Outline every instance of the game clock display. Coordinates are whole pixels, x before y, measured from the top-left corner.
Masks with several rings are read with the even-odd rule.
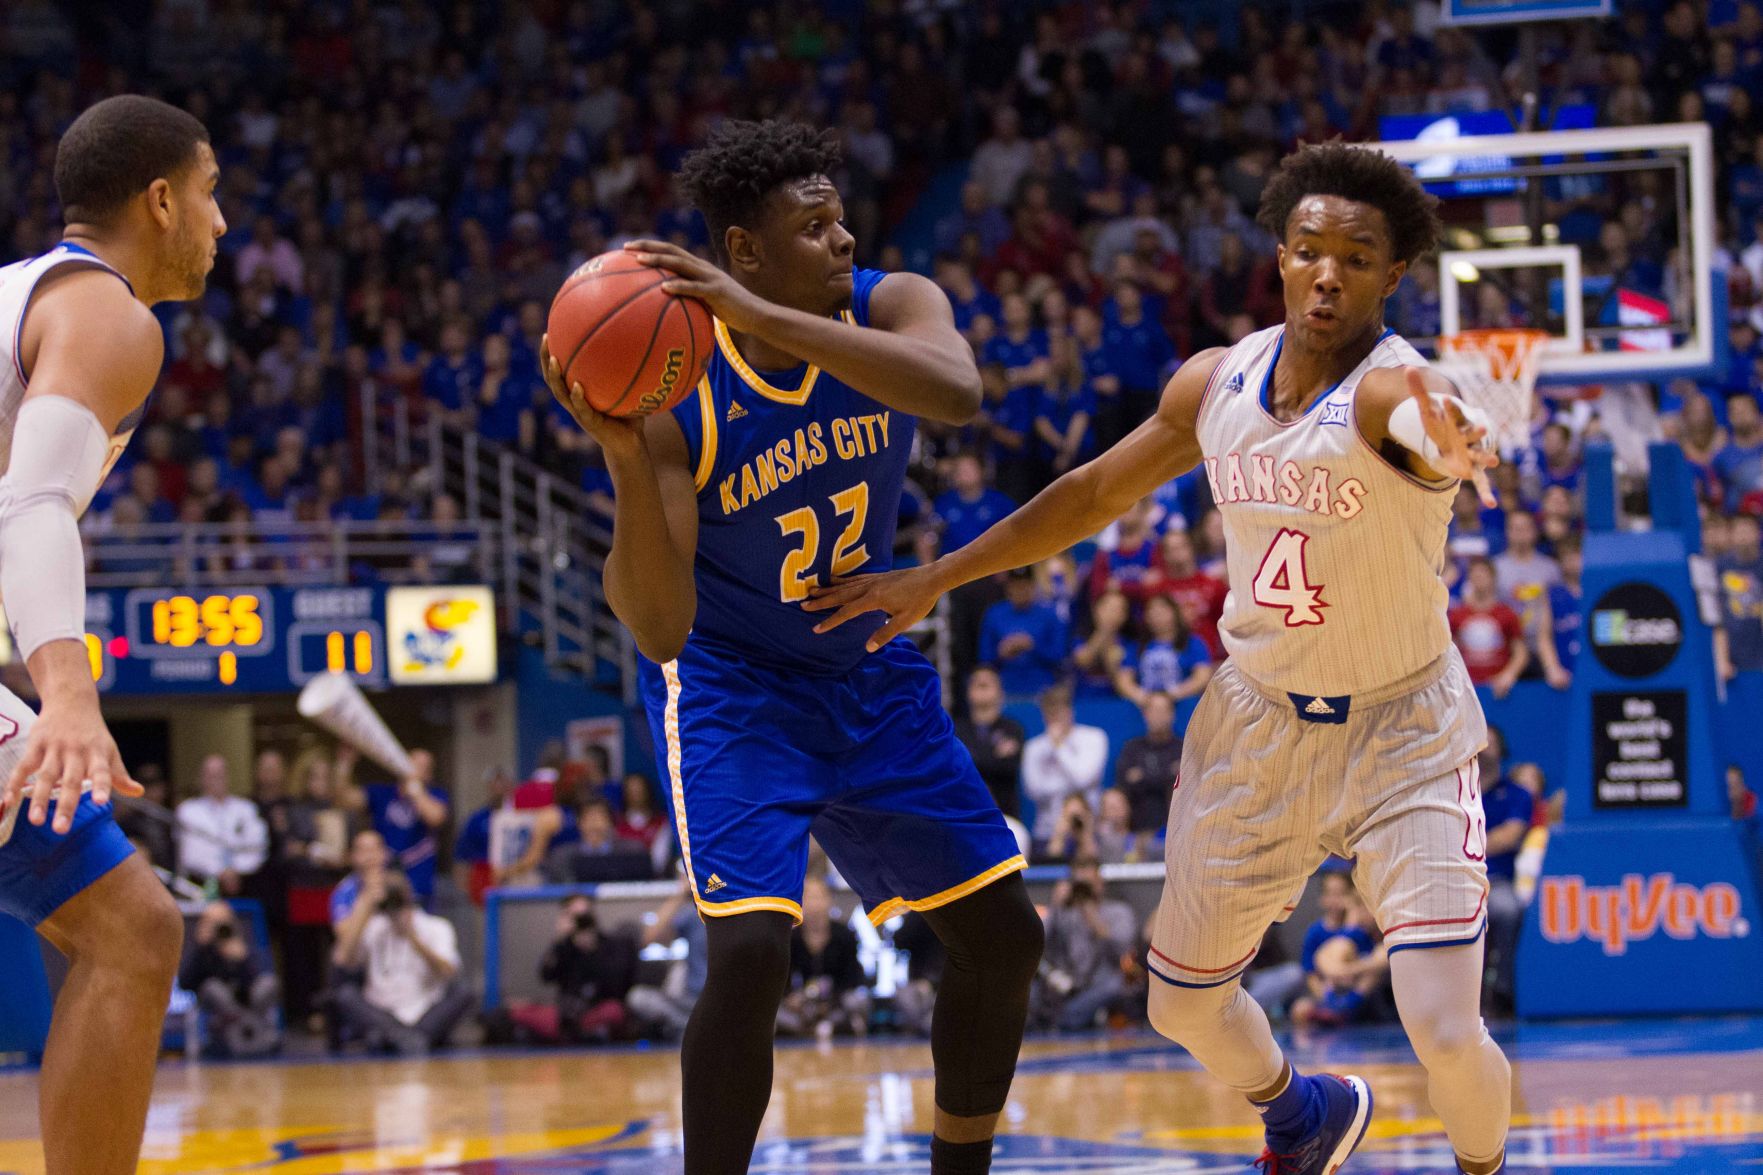
[[[294,691],[320,673],[348,673],[367,686],[406,684],[462,684],[494,680],[496,673],[494,598],[488,587],[452,585],[443,587],[250,587],[204,590],[146,588],[88,593],[86,646],[101,694],[269,693]]]

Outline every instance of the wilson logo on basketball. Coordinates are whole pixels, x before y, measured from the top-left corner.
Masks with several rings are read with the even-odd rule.
[[[653,411],[668,400],[679,380],[683,368],[684,356],[683,348],[675,348],[668,351],[660,385],[654,390],[642,397],[638,410],[640,414],[645,414]]]
[[[1676,882],[1672,873],[1660,873],[1646,879],[1637,874],[1625,875],[1620,885],[1589,886],[1581,876],[1543,877],[1539,897],[1542,935],[1550,943],[1569,944],[1584,940],[1600,942],[1606,955],[1624,955],[1630,942],[1649,940],[1661,931],[1671,938],[1688,941],[1700,934],[1718,939],[1746,936],[1750,926],[1741,918],[1740,892],[1731,884],[1715,882],[1704,886]]]

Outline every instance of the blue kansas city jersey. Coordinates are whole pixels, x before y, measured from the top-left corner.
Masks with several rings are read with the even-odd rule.
[[[696,392],[675,408],[696,476],[700,519],[696,564],[697,612],[691,637],[766,667],[815,674],[846,673],[863,657],[865,642],[884,620],[878,613],[819,636],[811,630],[824,617],[801,607],[812,588],[842,576],[890,569],[897,511],[916,423],[809,364],[785,372],[756,372],[740,355],[720,320],[715,329],[718,350]],[[867,327],[870,294],[886,273],[858,268],[847,321]]]

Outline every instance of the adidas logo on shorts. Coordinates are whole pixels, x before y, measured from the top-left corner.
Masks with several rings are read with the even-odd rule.
[[[716,892],[727,887],[717,874],[713,873],[705,885],[705,893],[707,894]]]
[[[1333,696],[1319,696],[1288,693],[1298,718],[1306,722],[1330,724],[1343,724],[1347,722],[1351,699],[1351,695]]]

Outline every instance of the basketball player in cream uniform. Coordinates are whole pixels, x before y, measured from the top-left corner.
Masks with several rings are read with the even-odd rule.
[[[163,337],[151,305],[200,296],[226,224],[212,196],[219,172],[202,123],[184,111],[145,97],[120,96],[97,103],[72,123],[58,145],[54,174],[66,226],[63,240],[42,255],[0,268],[0,591],[14,643],[40,698],[40,714],[0,688],[0,909],[33,927],[69,958],[42,1062],[39,1123],[49,1175],[119,1175],[136,1170],[165,1010],[180,958],[183,920],[167,891],[117,827],[109,805],[112,794],[138,795],[100,712],[85,643],[84,557],[76,521],[126,446],[163,362]]]
[[[1485,832],[1475,760],[1487,731],[1466,671],[1449,638],[1442,571],[1451,500],[1460,478],[1473,478],[1486,500],[1487,420],[1382,323],[1382,307],[1410,263],[1437,244],[1435,202],[1402,166],[1368,149],[1328,143],[1290,155],[1265,190],[1260,220],[1278,239],[1287,321],[1189,361],[1169,382],[1157,414],[1112,450],[1063,478],[977,541],[926,567],[832,585],[812,606],[834,610],[825,628],[877,609],[891,616],[871,642],[884,642],[928,613],[938,594],[979,577],[1040,560],[1098,531],[1156,485],[1201,464],[1225,523],[1229,593],[1219,631],[1230,657],[1211,681],[1189,727],[1169,818],[1166,882],[1150,954],[1152,1023],[1263,1113],[1268,1142],[1259,1164],[1268,1175],[1327,1175],[1339,1169],[1365,1134],[1372,1097],[1362,1078],[1296,1074],[1274,1041],[1265,1015],[1239,983],[1270,923],[1289,915],[1309,877],[1330,853],[1354,859],[1356,878],[1384,933],[1398,1007],[1462,1171],[1479,1175],[1502,1170],[1510,1101],[1508,1064],[1478,1016],[1486,910]]]

